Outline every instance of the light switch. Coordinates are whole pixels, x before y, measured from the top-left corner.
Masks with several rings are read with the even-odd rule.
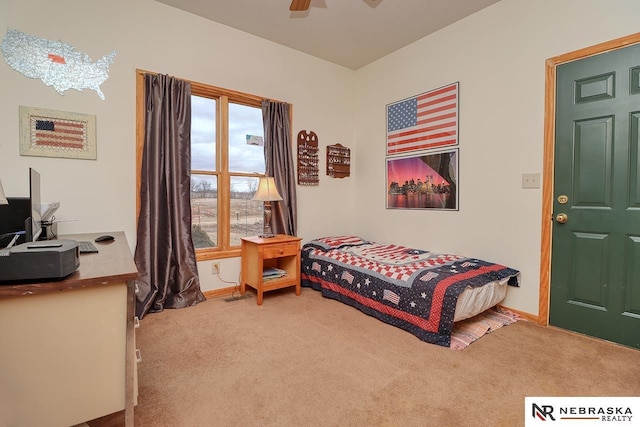
[[[540,174],[538,173],[525,173],[527,174],[522,174],[522,187],[523,189],[527,189],[540,188]]]

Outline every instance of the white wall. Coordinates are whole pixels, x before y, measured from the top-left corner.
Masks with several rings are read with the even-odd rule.
[[[56,0],[55,5],[46,0],[0,0],[0,38],[9,27],[42,38],[63,41],[88,54],[94,61],[113,50],[117,52],[108,79],[101,87],[106,98],[103,102],[93,90],[69,90],[62,96],[39,80],[26,78],[0,60],[0,127],[3,131],[0,140],[0,177],[8,196],[28,196],[28,168],[33,167],[42,175],[42,200],[62,202],[57,218],[75,221],[59,223],[59,232],[66,233],[124,230],[133,250],[135,243],[135,182],[135,68],[168,74],[187,79],[292,103],[294,107],[294,138],[301,129],[317,132],[323,155],[326,146],[339,142],[349,147],[353,144],[354,125],[353,110],[354,72],[350,70],[150,0],[112,0],[106,1]],[[19,156],[18,105],[97,115],[97,161]],[[351,228],[351,203],[336,209],[336,193],[352,200],[355,179],[331,179],[321,174],[319,187],[298,187],[299,235],[307,239],[311,236],[348,232]],[[217,280],[211,273],[210,263],[199,263],[203,290],[230,286]],[[237,259],[221,260],[221,275],[225,280],[236,281],[240,264]]]
[[[503,0],[498,3],[357,71],[356,76],[356,145],[357,149],[355,221],[355,232],[367,238],[387,242],[398,242],[421,248],[479,257],[517,268],[522,271],[522,286],[518,289],[510,289],[504,305],[533,314],[538,312],[539,273],[540,263],[542,190],[521,189],[522,173],[542,172],[545,74],[545,59],[639,31],[640,2],[636,0]],[[385,210],[385,105],[456,81],[460,81],[460,167],[459,188],[460,208],[459,212],[394,210]]]
[[[433,250],[477,256],[521,269],[522,288],[510,290],[505,305],[534,314],[538,312],[541,208],[541,190],[521,190],[521,173],[542,172],[545,59],[639,31],[640,2],[636,0],[504,0],[355,72],[149,0],[91,2],[80,0],[56,0],[56,7],[43,0],[0,0],[0,29],[13,28],[40,37],[68,42],[95,60],[114,49],[118,53],[102,88],[107,100],[101,101],[94,91],[67,91],[63,97],[39,81],[25,77],[0,63],[0,128],[0,177],[9,196],[28,195],[28,167],[34,167],[43,175],[43,200],[62,202],[58,217],[78,220],[59,224],[61,233],[124,230],[133,248],[135,237],[135,73],[136,67],[289,102],[294,105],[294,132],[313,129],[319,137],[323,160],[326,145],[340,143],[352,148],[352,177],[334,180],[321,174],[319,187],[298,187],[299,233],[305,240],[323,235],[353,233],[375,240],[400,243]],[[385,104],[456,81],[460,81],[460,208],[459,212],[385,210]],[[18,150],[18,105],[94,114],[97,118],[98,161],[21,157]],[[203,290],[230,286],[212,277],[210,263],[199,263]],[[221,260],[222,278],[235,282],[239,269],[238,259]]]

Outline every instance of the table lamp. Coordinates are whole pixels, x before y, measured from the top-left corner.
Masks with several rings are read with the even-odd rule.
[[[2,185],[1,181],[0,180],[0,205],[7,205],[8,203],[8,201],[5,195]]]
[[[264,202],[264,211],[263,234],[258,237],[264,238],[276,237],[272,232],[270,223],[272,214],[271,209],[271,202],[283,200],[277,189],[274,178],[272,177],[260,177],[258,188],[252,200]]]

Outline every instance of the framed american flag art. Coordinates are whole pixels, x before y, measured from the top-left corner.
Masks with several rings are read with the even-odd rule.
[[[20,124],[20,155],[29,156],[54,157],[77,159],[86,159],[93,160],[97,159],[96,134],[96,117],[92,115],[43,109],[33,107],[19,106]]]
[[[386,156],[401,155],[436,148],[458,145],[459,81],[400,101],[386,105],[387,126],[386,142]]]

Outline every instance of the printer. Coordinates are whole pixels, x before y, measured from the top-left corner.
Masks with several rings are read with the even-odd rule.
[[[29,242],[3,249],[0,249],[0,286],[7,283],[1,283],[5,281],[55,280],[61,279],[73,273],[80,266],[78,241],[59,239],[61,240],[52,240]]]

